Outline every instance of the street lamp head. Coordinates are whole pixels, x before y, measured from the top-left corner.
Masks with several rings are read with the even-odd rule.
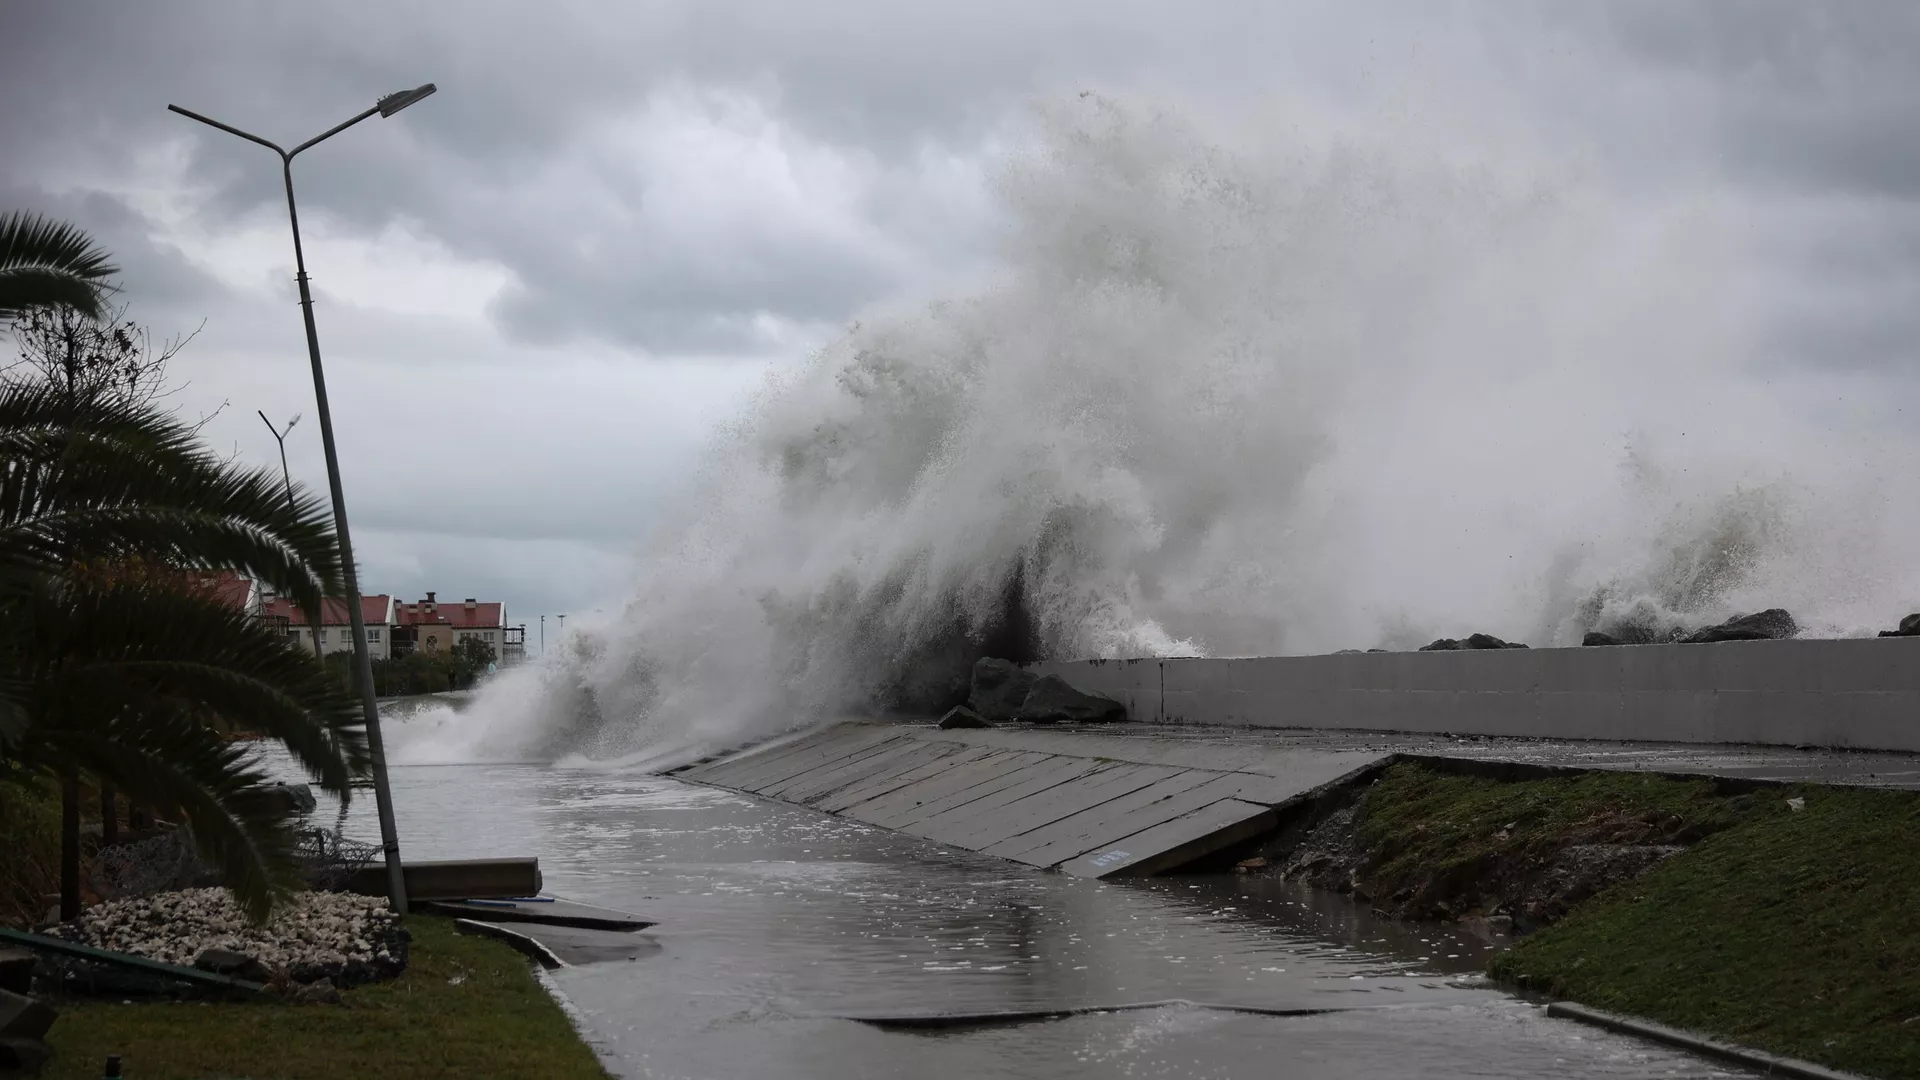
[[[376,106],[383,118],[390,117],[405,108],[435,93],[437,88],[432,82],[413,89],[396,92],[380,98]]]

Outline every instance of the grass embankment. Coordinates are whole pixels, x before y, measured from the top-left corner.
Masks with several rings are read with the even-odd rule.
[[[1734,795],[1717,793],[1712,783],[1618,773],[1506,783],[1401,765],[1370,789],[1355,820],[1356,837],[1373,858],[1369,876],[1378,891],[1446,891],[1435,883],[1464,883],[1474,877],[1538,865],[1568,843],[1680,843],[1692,845],[1637,878],[1606,888],[1491,961],[1494,977],[1564,998],[1872,1076],[1920,1078],[1920,794],[1845,788],[1797,787]]]
[[[1920,1077],[1920,797],[1902,792],[1807,788],[1781,794],[1736,826],[1577,908],[1568,918],[1494,959],[1493,975],[1592,1006],[1629,1013],[1835,1067],[1881,1077]],[[1805,810],[1794,814],[1783,806],[1788,795],[1805,797]]]
[[[1442,772],[1407,762],[1391,768],[1365,792],[1354,818],[1354,836],[1362,856],[1362,886],[1374,904],[1402,917],[1429,918],[1507,910],[1523,920],[1550,921],[1563,913],[1564,894],[1539,888],[1566,849],[1576,845],[1685,845],[1785,805],[1771,795],[1719,795],[1712,780],[1677,781],[1644,774],[1604,772],[1511,783]],[[1575,887],[1571,899],[1585,895]]]
[[[606,1075],[556,1002],[538,984],[524,957],[498,942],[456,935],[449,920],[415,915],[406,920],[412,939],[408,971],[393,981],[347,990],[342,1006],[296,1006],[273,1002],[207,1003],[65,1004],[49,1038],[58,1055],[45,1075],[55,1078],[97,1078],[107,1054],[121,1055],[127,1075],[147,1080],[334,1080],[345,1075],[413,1080],[421,1078],[529,1077],[604,1080]]]

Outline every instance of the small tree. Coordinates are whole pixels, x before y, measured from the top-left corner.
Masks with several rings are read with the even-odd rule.
[[[470,635],[461,639],[455,646],[452,651],[457,660],[465,667],[476,673],[482,671],[496,659],[495,649],[492,645],[478,637]]]
[[[35,307],[14,318],[9,326],[18,350],[18,359],[0,370],[0,385],[45,385],[72,402],[94,402],[138,409],[155,407],[185,387],[168,383],[166,366],[200,330],[154,344],[150,331],[128,318],[124,305],[97,318],[70,307]],[[211,420],[211,415],[187,427],[193,433]]]

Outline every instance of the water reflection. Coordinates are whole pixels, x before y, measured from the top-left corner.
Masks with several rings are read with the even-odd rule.
[[[1490,944],[1451,927],[1410,927],[1379,920],[1339,899],[1258,878],[1225,876],[1106,885],[1043,872],[806,811],[654,777],[513,766],[396,768],[392,779],[408,858],[538,854],[550,892],[659,918],[650,938],[660,947],[632,961],[565,969],[555,979],[586,1017],[590,1035],[619,1071],[635,1077],[731,1077],[1394,1076],[1740,1076],[1642,1044],[1544,1018],[1535,1007],[1458,981],[1481,968]],[[858,1014],[1038,1009],[1170,998],[1282,1008],[1364,1009],[1286,1020],[1185,1009],[1093,1015],[1008,1028],[933,1035],[882,1031],[837,1018]],[[349,831],[372,835],[372,807],[355,805]]]

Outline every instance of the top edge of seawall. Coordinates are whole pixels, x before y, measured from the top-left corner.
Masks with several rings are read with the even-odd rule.
[[[1800,746],[1920,753],[1920,638],[1797,639],[1716,643],[1219,658],[1184,657],[1046,661],[1025,665],[1031,672],[1060,675],[1078,688],[1120,698],[1136,720],[1181,724],[1469,734],[1514,737]]]

